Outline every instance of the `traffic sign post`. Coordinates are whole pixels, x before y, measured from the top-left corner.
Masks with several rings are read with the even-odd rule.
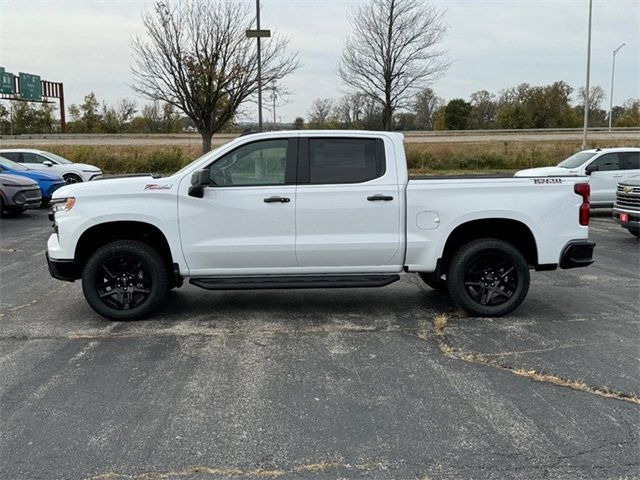
[[[54,103],[48,99],[54,98],[59,100],[60,108],[60,130],[63,134],[66,130],[64,96],[63,82],[53,82],[42,80],[40,76],[21,72],[16,76],[11,73],[6,71],[4,67],[0,67],[0,100],[19,101],[42,103]]]

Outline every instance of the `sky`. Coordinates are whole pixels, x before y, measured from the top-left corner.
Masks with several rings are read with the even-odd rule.
[[[536,86],[562,80],[577,88],[585,83],[587,42],[588,0],[430,0],[444,12],[448,32],[440,47],[445,50],[451,64],[445,75],[431,86],[439,97],[468,99],[471,93],[483,89],[493,92],[525,82]],[[93,91],[99,99],[113,104],[123,97],[134,98],[141,106],[146,100],[136,97],[130,87],[132,83],[130,43],[132,36],[144,33],[141,17],[155,2],[147,0],[0,0],[0,66],[13,73],[23,72],[37,74],[47,80],[64,82],[66,104],[79,103],[86,93]],[[289,37],[291,49],[298,51],[302,66],[284,82],[293,93],[287,104],[277,109],[277,120],[287,122],[298,116],[306,117],[313,99],[322,97],[337,98],[345,93],[337,73],[342,48],[350,30],[347,14],[365,0],[261,0],[262,28],[269,28]],[[640,98],[640,0],[593,0],[591,85],[601,85],[607,93],[606,108],[611,84],[612,51],[623,42],[628,44],[617,54],[614,105],[630,98]],[[246,107],[249,117],[256,116],[255,105]],[[255,5],[254,0],[240,0]]]

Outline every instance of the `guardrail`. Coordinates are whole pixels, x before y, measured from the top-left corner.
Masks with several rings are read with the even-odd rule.
[[[101,133],[91,134],[70,133],[62,134],[57,133],[43,134],[0,135],[0,140],[43,139],[99,139],[128,138],[133,139],[156,138],[193,139],[199,141],[201,136],[197,133],[159,133],[133,133],[105,134]],[[552,128],[550,129],[500,129],[478,130],[449,130],[427,131],[407,131],[401,132],[407,137],[434,136],[460,136],[483,135],[508,135],[564,133],[582,133],[582,128]],[[640,133],[640,127],[616,127],[611,129],[611,133]],[[588,133],[609,133],[609,129],[605,127],[594,127],[588,129]],[[217,138],[234,138],[240,135],[239,133],[220,133],[213,136]]]

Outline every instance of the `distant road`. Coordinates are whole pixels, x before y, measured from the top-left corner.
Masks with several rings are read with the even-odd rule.
[[[51,134],[49,135],[34,135],[0,136],[0,146],[6,147],[12,145],[38,146],[51,145],[117,145],[121,146],[188,145],[199,146],[201,141],[199,134],[115,134],[111,135],[103,134]],[[414,132],[405,132],[405,143],[447,143],[470,142],[501,142],[580,141],[583,133],[578,129],[564,130],[557,129],[553,130],[509,130]],[[640,146],[640,129],[616,129],[612,132],[601,129],[589,132],[589,139],[598,141],[615,140],[636,140]],[[238,136],[237,134],[220,134],[214,136],[213,145],[220,145]]]

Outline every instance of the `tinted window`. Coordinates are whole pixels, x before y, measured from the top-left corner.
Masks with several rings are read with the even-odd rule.
[[[352,183],[360,183],[379,177],[384,173],[384,158],[378,158],[375,139],[327,139],[309,139],[309,176],[311,184]]]
[[[622,165],[622,169],[627,170],[640,169],[640,152],[627,152],[623,153],[619,153],[621,160]]]
[[[210,177],[213,183],[218,186],[241,186],[264,185],[276,185],[285,183],[285,176],[288,140],[283,139],[254,142],[242,146],[219,159],[210,168]]]
[[[601,156],[592,162],[589,166],[598,166],[597,171],[603,171],[620,170],[620,162],[618,153],[610,153]]]
[[[22,160],[19,152],[3,152],[1,153],[2,157],[6,158],[15,162],[22,162]]]

